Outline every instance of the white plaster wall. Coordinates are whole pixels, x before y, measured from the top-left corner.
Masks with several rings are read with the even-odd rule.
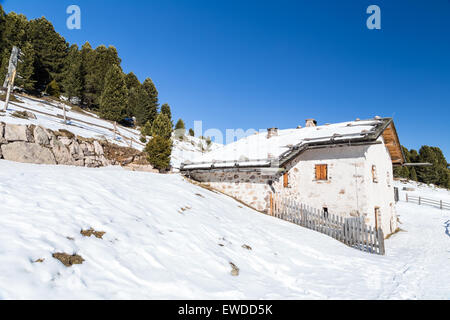
[[[386,236],[395,230],[397,226],[397,221],[392,180],[392,166],[389,154],[384,144],[336,147],[308,150],[288,165],[289,186],[284,188],[282,175],[270,175],[254,172],[241,172],[234,170],[214,172],[207,171],[192,173],[192,178],[206,183],[213,188],[238,199],[260,211],[269,212],[270,202],[270,195],[274,190],[274,193],[313,207],[319,209],[326,207],[330,213],[346,217],[364,217],[367,224],[375,226],[375,207],[380,207],[380,214],[379,225]],[[315,164],[328,164],[328,181],[315,181]],[[378,183],[374,183],[372,177],[372,165],[376,165],[377,169]],[[267,183],[273,181],[272,187]]]
[[[370,178],[369,181],[365,186],[367,190],[367,194],[368,198],[366,211],[370,213],[368,216],[371,224],[375,225],[375,207],[380,207],[380,214],[379,223],[385,235],[387,235],[395,231],[398,226],[398,222],[395,205],[393,178],[393,173],[392,162],[388,151],[384,144],[370,146],[366,153],[366,167],[365,165],[366,175]],[[373,182],[372,175],[372,165],[376,165],[377,179],[378,182]],[[379,141],[383,141],[381,137]]]

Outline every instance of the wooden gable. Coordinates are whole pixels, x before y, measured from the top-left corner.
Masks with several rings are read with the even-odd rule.
[[[387,128],[386,128],[382,134],[384,141],[390,155],[393,164],[396,165],[401,165],[405,163],[405,161],[404,157],[395,126],[393,122],[391,122]]]

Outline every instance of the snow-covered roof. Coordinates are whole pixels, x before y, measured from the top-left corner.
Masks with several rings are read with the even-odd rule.
[[[192,162],[187,162],[182,165],[182,170],[189,170],[234,167],[246,167],[271,166],[271,160],[281,161],[295,155],[297,151],[309,146],[323,144],[333,144],[370,141],[375,141],[392,121],[392,118],[383,118],[378,117],[368,120],[362,120],[295,129],[278,130],[278,134],[268,138],[267,132],[261,132],[241,139],[193,160]]]

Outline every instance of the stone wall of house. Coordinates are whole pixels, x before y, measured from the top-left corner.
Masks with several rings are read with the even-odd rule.
[[[384,144],[375,145],[328,148],[311,150],[306,151],[294,160],[287,166],[288,180],[288,187],[284,186],[282,173],[276,172],[269,173],[236,170],[191,172],[191,177],[208,185],[213,188],[233,197],[260,211],[268,213],[270,205],[270,193],[289,198],[318,209],[327,208],[330,213],[346,217],[364,217],[366,222],[370,225],[375,225],[375,207],[380,208],[380,215],[378,225],[382,228],[385,236],[396,230],[397,224],[392,177],[392,165],[389,154]],[[316,164],[327,164],[328,170],[328,179],[324,181],[316,181],[315,168]],[[378,181],[374,182],[372,175],[372,168],[374,164],[377,168]]]
[[[190,173],[192,179],[202,182],[210,187],[239,200],[245,203],[251,207],[259,211],[268,213],[271,189],[269,183],[269,181],[273,179],[273,175],[269,173],[250,171],[223,170],[225,171],[199,171]]]
[[[102,145],[98,140],[77,137],[69,132],[64,130],[56,131],[49,130],[40,126],[30,125],[25,125],[4,123],[0,122],[0,159],[26,163],[43,164],[55,164],[79,166],[90,167],[98,167],[110,165],[110,161],[105,157]]]

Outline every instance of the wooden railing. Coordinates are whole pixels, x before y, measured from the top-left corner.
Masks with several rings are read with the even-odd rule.
[[[367,252],[383,255],[385,254],[384,237],[382,230],[380,228],[376,229],[365,224],[363,217],[353,217],[347,218],[313,208],[310,206],[298,203],[293,200],[277,196],[273,196],[271,200],[271,215],[278,218],[298,225],[327,235],[351,247]]]
[[[425,205],[437,207],[441,209],[442,210],[450,210],[450,203],[439,200],[432,199],[420,196],[408,195],[410,194],[406,193],[406,202],[417,203],[415,204],[421,205]]]

